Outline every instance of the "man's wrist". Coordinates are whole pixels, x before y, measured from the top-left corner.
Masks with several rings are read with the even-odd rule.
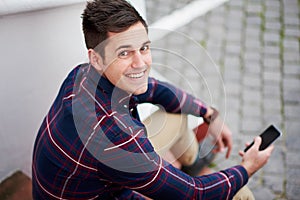
[[[218,117],[219,113],[215,108],[211,107],[209,107],[210,111],[208,109],[207,113],[208,112],[203,118],[204,122],[208,124],[210,124]]]
[[[252,168],[243,162],[240,164],[243,168],[244,166],[244,168],[247,172],[249,178],[250,177],[255,173],[255,170],[251,169]]]

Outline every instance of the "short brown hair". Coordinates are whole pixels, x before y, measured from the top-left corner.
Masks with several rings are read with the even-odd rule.
[[[133,6],[125,0],[94,0],[92,1],[88,1],[85,9],[82,15],[82,26],[86,45],[87,49],[94,49],[97,45],[106,40],[108,36],[108,32],[113,32],[117,33],[122,32],[126,30],[131,26],[138,22],[142,23],[148,33],[148,27],[145,21]]]

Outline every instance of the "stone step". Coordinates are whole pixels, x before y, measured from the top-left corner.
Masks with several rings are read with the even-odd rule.
[[[0,183],[0,199],[3,200],[21,200],[19,199],[26,200],[32,200],[32,188],[31,179],[21,171],[17,171],[10,176]]]

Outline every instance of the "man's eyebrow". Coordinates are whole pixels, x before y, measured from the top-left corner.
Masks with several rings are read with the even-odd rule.
[[[130,45],[122,45],[118,47],[115,51],[116,52],[121,49],[131,48],[134,46]],[[150,44],[152,42],[149,40],[145,42],[140,46],[143,46],[147,44]]]

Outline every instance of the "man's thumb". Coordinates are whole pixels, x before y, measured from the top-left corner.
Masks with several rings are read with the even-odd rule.
[[[261,146],[262,138],[260,136],[256,136],[258,137],[255,137],[254,142],[254,147],[257,149],[259,149],[260,144]]]

